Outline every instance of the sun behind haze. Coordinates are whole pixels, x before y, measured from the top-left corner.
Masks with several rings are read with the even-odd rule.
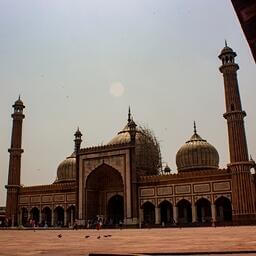
[[[134,119],[138,124],[145,125],[153,130],[160,143],[163,161],[168,162],[171,169],[176,170],[175,157],[176,153],[183,143],[189,139],[193,132],[193,121],[196,120],[198,133],[218,150],[220,157],[220,167],[225,167],[229,160],[226,122],[222,115],[225,111],[223,80],[218,68],[221,64],[218,55],[223,47],[225,38],[238,56],[236,60],[240,67],[238,74],[243,109],[247,112],[246,125],[249,152],[256,158],[256,126],[255,103],[256,87],[255,64],[230,0],[213,1],[209,0],[123,0],[95,0],[91,1],[47,0],[42,1],[26,0],[2,0],[0,4],[0,82],[1,90],[0,113],[0,205],[5,205],[6,191],[3,185],[7,184],[10,142],[12,123],[12,105],[20,93],[24,103],[23,144],[21,183],[26,185],[47,184],[54,182],[58,164],[73,152],[73,135],[78,125],[83,135],[82,147],[106,143],[126,125],[128,106],[130,105]]]

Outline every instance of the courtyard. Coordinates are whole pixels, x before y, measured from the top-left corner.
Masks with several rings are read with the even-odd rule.
[[[130,253],[143,253],[147,254],[154,253],[174,253],[203,252],[254,252],[248,255],[256,255],[256,232],[255,226],[241,227],[225,227],[185,228],[133,229],[104,229],[99,231],[95,230],[36,230],[35,232],[32,230],[0,230],[0,255],[10,256],[11,255],[87,255],[90,253],[119,253],[123,254]],[[238,255],[246,255],[245,254],[236,254]]]

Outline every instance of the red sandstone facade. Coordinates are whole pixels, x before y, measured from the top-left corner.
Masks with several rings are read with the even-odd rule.
[[[224,117],[227,121],[229,142],[230,162],[225,169],[218,169],[219,158],[217,150],[210,144],[199,136],[195,127],[193,136],[181,147],[176,156],[178,174],[170,174],[167,167],[164,172],[151,166],[157,166],[156,152],[154,143],[136,125],[129,112],[127,124],[107,145],[97,147],[81,148],[82,135],[78,128],[75,134],[75,148],[74,153],[60,164],[57,171],[58,178],[53,184],[40,186],[24,187],[20,186],[20,167],[21,155],[23,151],[21,146],[23,111],[24,106],[21,100],[16,101],[14,105],[12,141],[10,150],[10,160],[7,193],[6,215],[12,225],[28,225],[30,219],[43,226],[73,226],[75,220],[80,225],[87,225],[88,222],[92,223],[98,218],[102,218],[106,225],[115,225],[121,222],[132,226],[147,225],[200,225],[229,223],[238,224],[255,223],[256,214],[255,205],[255,180],[249,169],[256,166],[254,161],[248,159],[248,154],[244,123],[245,113],[242,109],[237,79],[238,66],[235,62],[236,53],[226,45],[219,56],[222,62],[220,70],[224,77],[224,82],[226,106]]]

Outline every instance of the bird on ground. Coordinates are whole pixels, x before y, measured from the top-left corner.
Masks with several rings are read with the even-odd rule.
[[[102,237],[98,236],[97,239],[100,239]]]
[[[87,235],[85,237],[86,239],[90,237],[91,236]]]
[[[60,234],[59,233],[58,238],[61,238],[63,236]]]

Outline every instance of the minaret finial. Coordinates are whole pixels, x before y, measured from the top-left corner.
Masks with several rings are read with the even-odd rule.
[[[128,114],[128,124],[131,120],[131,112],[130,107],[129,105]]]
[[[20,99],[20,93],[18,99],[19,101]]]
[[[225,47],[227,47],[227,40],[225,38]]]
[[[196,126],[196,122],[194,120],[194,134],[197,134]]]

